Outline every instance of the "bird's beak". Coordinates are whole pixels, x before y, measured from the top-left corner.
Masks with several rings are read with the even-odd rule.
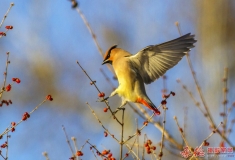
[[[110,62],[109,59],[107,59],[103,61],[102,65],[103,65]]]

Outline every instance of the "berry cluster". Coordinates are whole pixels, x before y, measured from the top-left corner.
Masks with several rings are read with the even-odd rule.
[[[8,30],[13,29],[13,26],[6,26],[5,28]],[[4,32],[0,32],[0,36],[6,36],[6,33]]]
[[[25,121],[29,118],[30,118],[30,116],[28,112],[25,112],[22,117],[22,120]]]
[[[203,145],[205,146],[209,146],[209,141],[208,143],[205,139]]]
[[[12,78],[12,81],[18,83],[18,84],[22,81],[18,78]]]
[[[0,107],[2,107],[4,103],[5,104],[8,106],[8,105],[13,103],[12,102],[11,100],[6,101],[8,100],[2,100],[0,104]]]
[[[147,140],[146,144],[145,142],[145,147],[147,154],[150,154],[154,151],[152,150],[156,150],[156,147],[154,146],[152,146],[152,141],[151,140]]]
[[[53,99],[51,95],[47,95],[46,98],[47,100],[52,101],[53,101]]]
[[[113,156],[112,158],[112,152],[111,154],[110,150],[103,150],[102,153],[97,152],[97,155],[102,156],[100,155],[105,156],[106,156],[108,157],[103,159],[105,160],[116,160]],[[107,159],[107,158],[108,158],[109,159]]]
[[[6,142],[0,146],[2,147],[0,148],[6,148],[8,145],[8,143]]]
[[[77,151],[76,154],[78,156],[83,156],[83,152],[81,151]]]
[[[13,133],[15,130],[16,123],[15,122],[11,122],[12,129],[11,130]]]

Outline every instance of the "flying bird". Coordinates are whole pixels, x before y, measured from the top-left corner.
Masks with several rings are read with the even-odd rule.
[[[157,108],[152,102],[149,98],[146,92],[144,84],[149,84],[165,74],[166,71],[175,66],[189,50],[195,46],[193,45],[196,41],[193,35],[189,33],[176,39],[163,43],[155,45],[151,45],[146,47],[138,52],[134,55],[120,48],[117,48],[117,44],[108,49],[104,56],[103,64],[108,63],[112,65],[118,79],[119,85],[110,95],[110,96],[105,98],[105,100],[117,94],[122,98],[122,104],[118,109],[122,108],[128,102],[140,103],[152,110],[157,114],[160,114],[160,112]]]

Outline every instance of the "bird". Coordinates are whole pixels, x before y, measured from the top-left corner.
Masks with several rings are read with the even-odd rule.
[[[144,48],[135,54],[134,55],[120,48],[115,45],[111,46],[105,53],[102,65],[105,64],[111,64],[117,77],[119,85],[108,97],[104,98],[104,101],[111,97],[117,94],[122,98],[122,102],[120,107],[118,107],[116,111],[122,109],[128,102],[139,103],[145,106],[151,110],[159,116],[160,112],[148,96],[145,89],[145,84],[149,84],[153,82],[165,74],[167,70],[173,67],[189,52],[191,48],[193,48],[196,41],[194,38],[196,36],[189,33],[180,37],[167,42],[155,45],[150,45]]]

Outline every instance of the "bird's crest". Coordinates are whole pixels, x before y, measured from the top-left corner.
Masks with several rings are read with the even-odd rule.
[[[117,47],[117,45],[114,45],[108,49],[104,56],[104,61],[110,58],[110,56],[111,50]]]

